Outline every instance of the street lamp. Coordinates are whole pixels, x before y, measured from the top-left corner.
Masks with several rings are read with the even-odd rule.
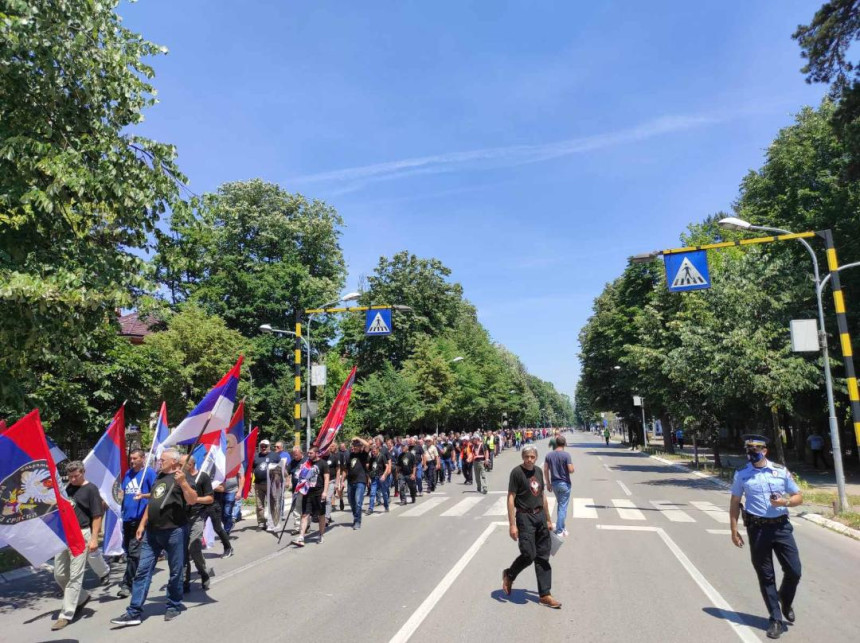
[[[849,506],[846,492],[842,456],[841,443],[836,416],[827,340],[825,329],[825,320],[822,299],[822,288],[824,284],[820,278],[818,260],[816,254],[808,243],[802,238],[798,238],[810,255],[813,264],[820,329],[819,330],[819,341],[822,352],[829,417],[829,425],[834,457],[834,470],[836,479],[840,510],[845,511]],[[756,230],[774,232],[781,234],[794,234],[788,230],[767,226],[759,226],[735,217],[728,217],[719,221],[718,225],[727,229],[744,231],[749,230]],[[780,435],[775,437],[780,440]]]

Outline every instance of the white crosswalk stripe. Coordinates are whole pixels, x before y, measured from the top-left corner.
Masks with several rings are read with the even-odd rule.
[[[481,497],[469,497],[462,500],[453,507],[441,514],[443,517],[458,516],[462,516],[478,504],[485,498]]]
[[[634,502],[628,499],[612,499],[611,501],[621,519],[626,520],[646,520],[645,515],[636,507]]]
[[[712,502],[700,501],[641,500],[657,511],[645,511],[629,498],[618,498],[596,503],[593,498],[570,497],[568,519],[589,520],[607,519],[614,517],[624,521],[659,521],[664,519],[674,523],[695,523],[701,520],[697,512],[705,513],[709,518],[723,525],[729,524],[729,513]],[[507,515],[507,494],[502,494],[489,497],[482,494],[468,494],[464,497],[435,495],[421,499],[413,506],[398,507],[396,502],[392,501],[392,509],[398,508],[397,517],[413,518],[432,513],[448,518],[461,518],[466,516],[499,518]],[[553,494],[548,494],[546,498],[551,520],[557,521],[557,500]],[[378,510],[374,516],[383,514]],[[450,506],[442,507],[446,502]]]
[[[418,517],[428,512],[438,506],[447,501],[448,497],[433,497],[424,500],[418,503],[412,508],[400,514],[401,517]]]
[[[592,498],[572,498],[572,517],[576,519],[598,519],[598,513]]]
[[[728,512],[710,502],[704,501],[690,501],[690,504],[706,514],[716,521],[722,524],[730,524],[730,517]]]
[[[660,511],[662,515],[672,522],[696,522],[695,519],[683,511],[677,508],[678,503],[674,503],[666,500],[650,500],[651,505]]]
[[[507,496],[504,496],[497,499],[493,504],[483,515],[486,516],[502,516],[507,515]]]

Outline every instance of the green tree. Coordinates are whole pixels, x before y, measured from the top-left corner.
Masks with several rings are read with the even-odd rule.
[[[178,182],[183,180],[174,162],[175,148],[136,135],[133,127],[141,121],[143,110],[154,103],[153,70],[144,60],[165,50],[123,27],[114,10],[116,3],[79,0],[7,0],[0,11],[0,233],[0,353],[0,413],[19,414],[39,405],[50,422],[53,417],[69,437],[103,426],[119,401],[100,377],[115,340],[115,309],[132,306],[146,286],[139,256],[163,211],[182,209]]]
[[[860,100],[860,68],[847,57],[853,43],[860,39],[860,0],[831,0],[823,5],[815,14],[809,25],[800,25],[792,36],[800,45],[803,57],[808,61],[802,69],[808,83],[830,83],[830,96],[838,104],[831,116],[835,131],[848,152],[842,178],[856,179],[860,170]]]
[[[287,331],[293,329],[298,311],[337,298],[345,280],[345,264],[339,242],[343,221],[333,208],[320,201],[289,193],[279,186],[257,179],[223,184],[216,193],[205,195],[194,209],[183,210],[173,215],[169,232],[158,234],[158,251],[153,261],[155,276],[169,291],[173,302],[192,301],[225,320],[227,326],[254,340],[255,364],[251,373],[256,383],[257,415],[261,424],[280,431],[289,429],[293,415],[293,339],[261,334],[258,328],[263,322]],[[324,319],[314,325],[314,345],[319,346],[333,334],[333,325]]]

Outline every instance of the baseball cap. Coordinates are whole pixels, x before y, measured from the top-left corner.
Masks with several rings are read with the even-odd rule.
[[[263,445],[269,446],[271,444],[269,440],[265,439],[263,439],[260,443],[261,447]]]

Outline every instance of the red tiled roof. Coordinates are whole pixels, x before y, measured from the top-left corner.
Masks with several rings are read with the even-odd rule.
[[[132,312],[127,314],[119,316],[118,321],[120,325],[120,335],[132,337],[143,337],[152,333],[151,327],[157,325],[158,321],[151,317],[145,322],[140,319],[138,312]]]

